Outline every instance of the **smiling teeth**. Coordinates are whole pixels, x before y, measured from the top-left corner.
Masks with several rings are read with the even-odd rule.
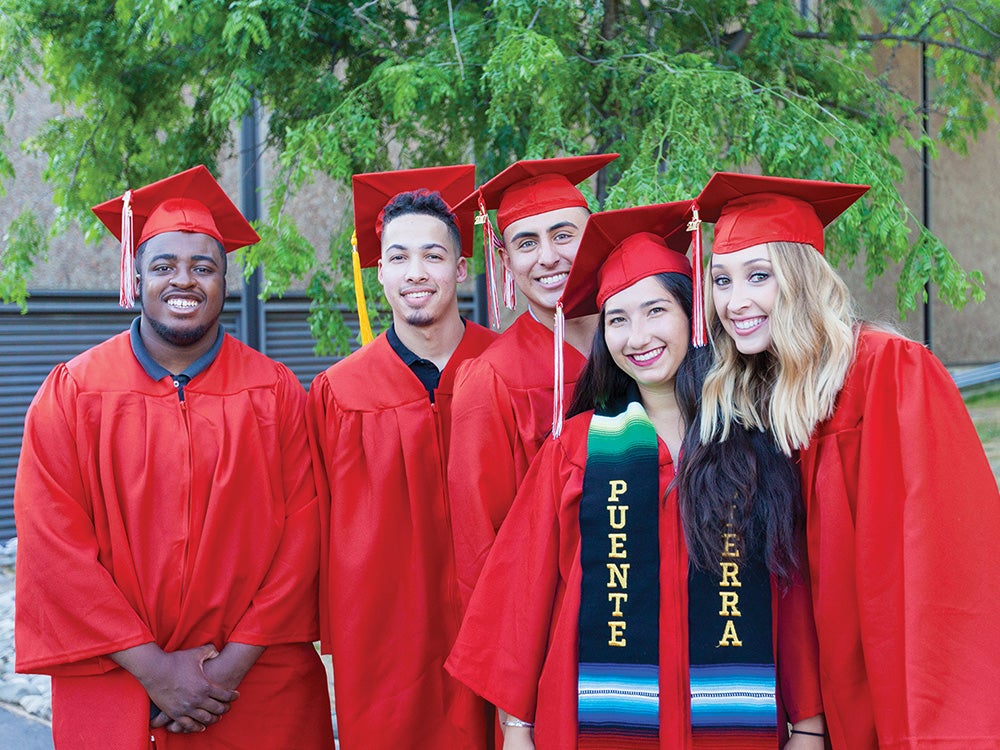
[[[734,325],[737,330],[748,330],[758,325],[764,321],[764,317],[758,317],[756,318],[739,321],[734,321]]]
[[[420,292],[409,292],[404,295],[409,298],[421,298],[425,297],[430,296],[431,293],[426,291],[422,291]]]
[[[568,277],[568,273],[565,272],[542,277],[537,280],[544,285],[554,285],[563,282]]]
[[[167,304],[170,306],[180,308],[187,308],[189,309],[197,306],[198,302],[192,300],[184,299],[179,299],[175,298],[167,301]]]
[[[651,360],[658,356],[663,350],[662,346],[661,348],[648,352],[640,354],[632,355],[633,359],[638,362],[643,362]]]

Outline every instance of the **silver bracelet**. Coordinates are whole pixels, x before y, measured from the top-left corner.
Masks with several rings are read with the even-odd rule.
[[[501,722],[504,726],[515,727],[522,727],[531,728],[534,726],[533,723],[520,720],[520,719],[508,716],[509,717]]]

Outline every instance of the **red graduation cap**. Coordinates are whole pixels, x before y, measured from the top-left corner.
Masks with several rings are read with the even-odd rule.
[[[376,266],[381,256],[381,239],[384,209],[394,198],[403,193],[420,191],[439,193],[444,201],[455,214],[462,241],[461,254],[467,257],[472,256],[473,225],[473,209],[459,209],[458,204],[475,187],[475,165],[460,165],[357,174],[352,177],[355,230],[352,239],[352,256],[354,271],[354,282],[362,345],[369,343],[373,337],[368,317],[361,273],[362,268]]]
[[[597,313],[609,297],[646,277],[663,272],[676,272],[692,278],[692,266],[685,255],[690,244],[689,223],[693,202],[686,200],[596,213],[589,218],[562,295],[556,307],[555,338],[555,395],[553,413],[553,436],[560,435],[563,419],[564,383],[564,364],[562,358],[565,319]]]
[[[510,224],[521,219],[561,208],[574,207],[588,208],[587,200],[576,186],[618,157],[617,153],[518,161],[478,188],[475,193],[465,198],[460,205],[465,208],[475,209],[481,205],[487,210],[497,209],[497,225],[501,235]]]
[[[443,200],[455,213],[462,240],[462,256],[472,256],[473,223],[473,209],[460,210],[457,205],[475,187],[475,166],[471,164],[459,165],[359,174],[352,176],[355,229],[357,237],[357,248],[362,268],[375,267],[381,256],[382,213],[387,204],[401,193],[423,190],[429,192],[439,192]]]
[[[491,325],[495,328],[500,328],[500,318],[494,252],[502,249],[503,244],[490,223],[487,211],[496,209],[498,230],[501,236],[509,225],[521,219],[559,209],[574,207],[589,208],[586,199],[576,186],[618,157],[618,153],[518,161],[475,190],[460,203],[458,207],[479,210],[476,222],[484,224],[484,257],[487,280],[488,308]],[[503,283],[505,304],[508,309],[514,309],[516,304],[513,280],[505,266]]]
[[[565,318],[574,318],[597,313],[609,297],[645,277],[663,272],[676,272],[692,277],[691,263],[685,255],[691,242],[687,226],[691,216],[691,201],[687,200],[601,212],[591,216],[585,229],[560,301]]]
[[[712,177],[697,199],[699,219],[716,223],[712,253],[725,254],[763,243],[785,241],[812,245],[822,254],[824,250],[824,228],[842,213],[868,190],[870,186],[831,182],[719,172]]]
[[[261,239],[203,164],[137,189],[127,191],[122,195],[93,207],[92,211],[121,243],[120,306],[130,307],[134,304],[136,289],[134,261],[136,248],[149,239],[164,232],[179,231],[206,234],[218,240],[228,252],[257,242]]]

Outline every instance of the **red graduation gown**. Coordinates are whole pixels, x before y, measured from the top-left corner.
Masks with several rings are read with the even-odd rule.
[[[305,393],[290,371],[227,335],[214,362],[190,381],[182,403],[169,378],[154,382],[134,358],[127,331],[53,369],[28,411],[15,491],[18,532],[16,632],[18,671],[53,674],[53,731],[57,747],[142,749],[149,745],[149,700],[139,682],[106,655],[151,641],[168,651],[233,641],[268,647],[240,686],[241,695],[220,722],[201,734],[175,735],[156,729],[156,747],[328,748],[331,735],[325,673],[311,642],[317,637],[318,514],[304,422]]]
[[[554,395],[553,333],[526,312],[520,316],[482,356],[463,364],[456,379],[448,476],[459,588],[463,605],[467,605],[491,546],[533,458],[551,431]],[[576,382],[587,359],[570,344],[564,344],[565,401],[568,406]]]
[[[454,374],[461,362],[482,352],[496,335],[469,321],[463,338],[442,373],[433,405],[425,388],[389,345],[385,334],[316,377],[309,393],[308,419],[324,522],[321,574],[321,616],[323,649],[332,653],[339,737],[344,750],[483,747],[487,735],[483,702],[445,672],[442,665],[459,627],[459,614],[445,475]]]
[[[921,345],[890,334],[862,330],[855,357],[832,418],[820,425],[801,457],[809,555],[819,639],[824,701],[832,745],[850,750],[920,748],[965,750],[1000,747],[1000,623],[996,603],[994,534],[1000,527],[1000,495],[981,443],[951,377],[936,358]]]
[[[567,421],[560,439],[546,441],[533,462],[482,572],[446,668],[489,701],[512,714],[535,723],[535,742],[538,750],[562,750],[576,746],[577,719],[578,623],[581,579],[579,517],[590,412]],[[660,571],[660,747],[664,750],[683,750],[691,747],[687,609],[688,558],[676,498],[672,491],[659,515]],[[816,642],[807,585],[796,585],[783,597],[774,592],[778,673],[779,709],[794,722],[822,712],[816,668]],[[670,455],[662,441],[659,445],[660,491],[665,493],[674,473]]]

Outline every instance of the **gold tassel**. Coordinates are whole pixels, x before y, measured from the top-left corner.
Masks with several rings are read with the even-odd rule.
[[[357,247],[357,235],[355,230],[352,234],[351,242],[352,248],[352,257],[354,276],[354,282],[362,347],[373,340],[373,336],[367,310],[364,292],[360,256]]]

